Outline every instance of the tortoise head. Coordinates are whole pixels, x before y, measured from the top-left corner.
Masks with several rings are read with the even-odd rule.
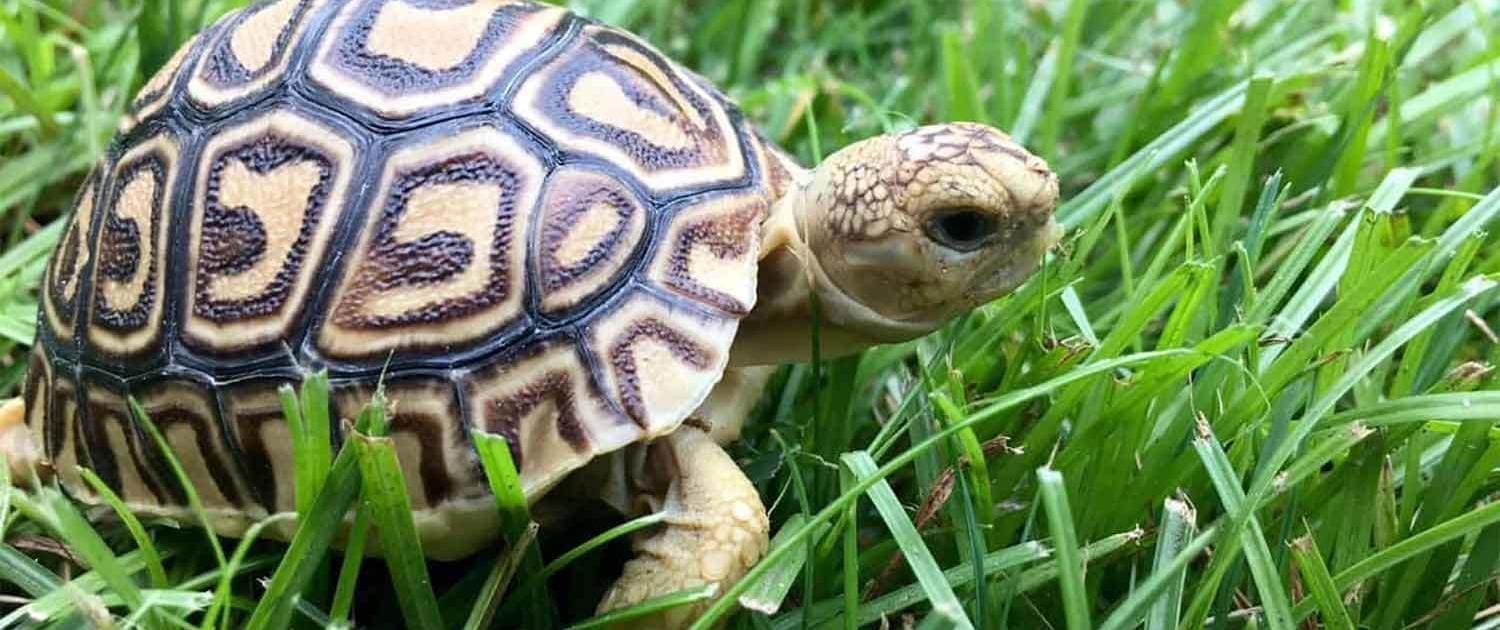
[[[810,172],[794,168],[797,184],[786,188],[763,229],[757,304],[737,333],[731,362],[739,366],[807,360],[810,356],[808,293],[817,292],[823,357],[841,356],[877,344],[909,340],[930,332],[950,318],[1010,292],[1031,276],[1063,230],[1052,220],[1059,194],[1057,177],[1044,162],[999,130],[976,123],[934,125],[868,139],[839,150]]]
[[[829,307],[824,309],[833,322],[876,341],[898,341],[925,334],[953,316],[1010,292],[1031,275],[1062,232],[1052,218],[1058,197],[1058,180],[1046,164],[999,130],[977,124],[963,123],[930,126],[868,139],[837,152],[816,168],[800,191],[799,230],[816,262],[813,282]]]

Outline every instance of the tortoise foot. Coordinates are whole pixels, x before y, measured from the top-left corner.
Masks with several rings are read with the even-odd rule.
[[[662,526],[634,543],[637,556],[626,564],[623,573],[598,606],[601,613],[627,607],[650,599],[709,584],[717,586],[715,597],[632,620],[627,627],[650,628],[683,628],[695,621],[717,597],[741,578],[765,552],[769,542],[767,513],[754,487],[728,455],[705,432],[687,425],[652,447],[653,468],[670,474],[664,499],[660,504],[644,496],[642,503],[657,503],[666,514]]]

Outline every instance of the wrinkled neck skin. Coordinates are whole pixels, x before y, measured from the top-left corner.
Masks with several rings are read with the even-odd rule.
[[[775,204],[763,227],[758,272],[758,292],[756,306],[741,323],[730,356],[732,367],[811,362],[813,323],[811,297],[815,291],[818,299],[820,360],[850,355],[875,345],[909,340],[930,332],[937,324],[914,324],[887,319],[849,297],[829,278],[808,244],[805,220],[810,214],[801,207],[806,201],[805,188],[809,178],[808,171],[800,169],[795,173],[796,184]]]

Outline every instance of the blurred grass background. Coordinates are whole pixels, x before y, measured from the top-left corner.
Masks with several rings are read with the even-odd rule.
[[[1500,628],[1500,393],[1495,393],[1497,247],[1490,227],[1500,208],[1500,1],[1494,0],[959,0],[574,0],[578,12],[636,32],[725,88],[768,135],[808,164],[855,139],[930,121],[979,120],[1007,129],[1061,173],[1069,238],[1028,286],[920,341],[782,371],[735,454],[760,487],[779,534],[768,562],[710,613],[743,628],[856,627],[1114,627]],[[0,396],[15,392],[35,322],[35,287],[75,186],[107,144],[128,96],[192,33],[239,2],[0,0]],[[90,526],[56,495],[7,492],[0,499],[0,625],[240,626],[256,607],[266,577],[295,560],[277,543],[251,545],[237,564],[192,529],[106,517]],[[296,621],[402,626],[400,599],[436,602],[444,625],[475,627],[478,609],[514,623],[521,607],[562,624],[585,620],[626,553],[623,539],[584,541],[614,523],[601,516],[594,530],[540,533],[540,562],[566,561],[547,592],[527,589],[527,563],[513,580],[492,568],[513,555],[500,547],[469,562],[389,571],[382,561],[346,566],[338,585],[300,600]],[[741,600],[773,613],[733,612]]]

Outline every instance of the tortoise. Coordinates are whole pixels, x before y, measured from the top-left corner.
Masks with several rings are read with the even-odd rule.
[[[1057,179],[1045,163],[998,129],[975,123],[928,125],[859,141],[808,170],[770,142],[721,91],[636,36],[550,6],[519,0],[275,0],[229,13],[184,45],[133,99],[106,154],[80,184],[68,223],[42,279],[37,335],[21,397],[0,411],[0,445],[14,468],[49,471],[79,501],[99,501],[76,470],[88,467],[138,513],[190,520],[185,496],[125,404],[133,396],[163,432],[193,481],[215,532],[232,537],[269,515],[295,512],[291,442],[276,390],[319,368],[330,374],[333,412],[347,419],[381,383],[395,406],[392,425],[425,555],[441,559],[465,557],[494,541],[501,524],[469,438],[474,429],[506,435],[530,501],[566,486],[594,494],[623,511],[668,510],[663,526],[635,542],[637,554],[599,606],[606,611],[697,584],[733,584],[769,544],[767,512],[750,482],[725,452],[778,364],[809,360],[812,296],[818,300],[824,358],[918,337],[1023,283],[1056,240]],[[663,612],[654,625],[679,626],[701,609]]]

